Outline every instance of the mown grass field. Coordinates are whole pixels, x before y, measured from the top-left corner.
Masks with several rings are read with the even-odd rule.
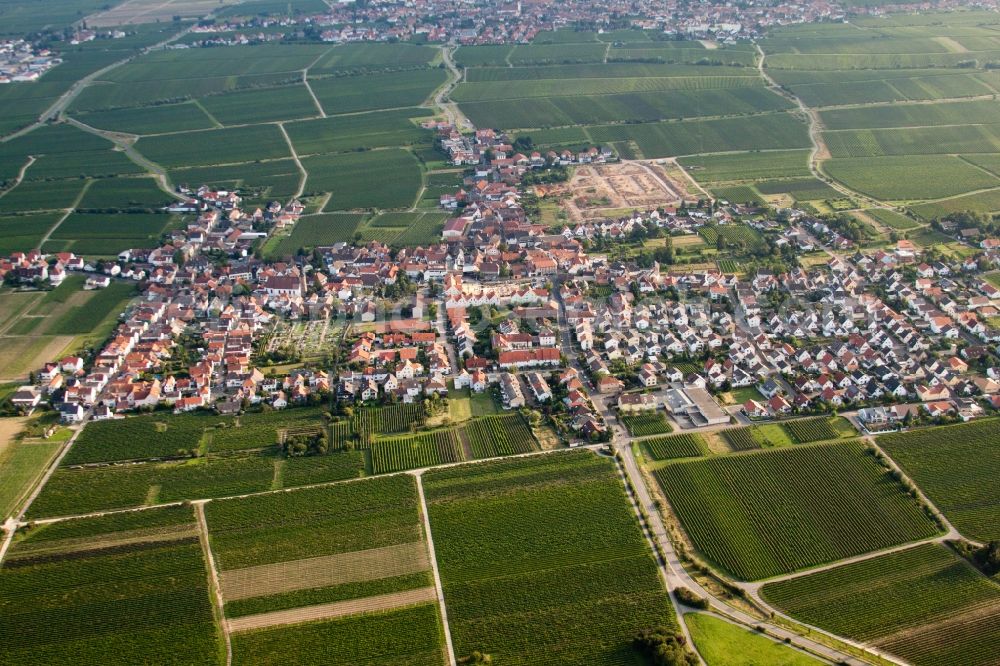
[[[894,459],[966,538],[984,541],[1000,539],[1000,489],[993,481],[995,471],[1000,463],[1000,451],[996,445],[997,429],[1000,424],[996,419],[952,426],[917,430],[878,437],[878,444]]]
[[[865,453],[863,443],[857,442],[804,446],[694,461],[673,463],[657,470],[656,476],[673,509],[700,554],[740,579],[752,580],[795,571],[831,561],[930,536],[937,532],[937,527],[876,461]],[[788,515],[800,517],[788,523]]]
[[[912,663],[932,665],[986,663],[1000,644],[1000,630],[996,624],[1000,613],[1000,587],[977,571],[946,546],[939,544],[926,544],[895,553],[764,586],[762,592],[765,599],[796,619],[853,639],[871,643]]]
[[[767,638],[755,634],[751,631],[714,616],[702,613],[689,613],[684,616],[684,620],[700,655],[708,666],[753,666],[757,664],[768,664],[774,666],[816,666],[823,663],[804,653]]]
[[[424,476],[424,487],[456,656],[463,657],[478,649],[507,664],[569,663],[618,664],[634,661],[630,638],[642,628],[677,625],[650,551],[643,538],[611,461],[583,451],[431,471]]]

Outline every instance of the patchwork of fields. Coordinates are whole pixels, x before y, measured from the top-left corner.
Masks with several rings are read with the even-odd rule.
[[[423,480],[456,657],[480,651],[505,664],[620,664],[632,659],[631,637],[640,629],[677,624],[652,555],[640,531],[611,461],[588,452],[565,453],[428,472]]]
[[[919,16],[896,16],[835,25],[793,26],[776,30],[762,42],[767,76],[815,110],[822,141],[818,155],[824,173],[852,190],[872,198],[907,207],[913,215],[926,221],[955,210],[972,209],[982,213],[1000,209],[1000,180],[995,172],[977,165],[977,156],[993,160],[1000,149],[998,82],[992,64],[1000,54],[995,37],[996,16],[972,13],[941,16],[941,20],[929,25]]]
[[[451,96],[476,125],[514,130],[518,136],[530,137],[537,146],[611,144],[622,156],[651,158],[706,152],[803,147],[809,145],[804,124],[790,115],[791,102],[767,89],[755,68],[755,53],[747,45],[708,50],[698,42],[660,42],[641,32],[624,33],[626,38],[612,45],[594,40],[594,34],[561,32],[558,43],[540,43],[510,47],[480,46],[459,48],[454,57],[466,75]]]
[[[988,664],[1000,645],[1000,585],[984,576],[946,546],[938,544],[926,544],[891,554],[764,586],[762,592],[765,599],[794,618],[856,640],[868,642],[919,666]]]
[[[112,256],[129,247],[154,247],[165,233],[187,221],[173,215],[154,215],[176,199],[169,185],[237,187],[249,206],[305,195],[309,212],[427,208],[436,207],[437,188],[431,206],[422,201],[429,160],[437,161],[432,132],[419,126],[434,113],[427,100],[448,78],[437,47],[402,44],[357,44],[338,45],[308,44],[261,45],[216,49],[152,50],[104,72],[74,98],[68,112],[71,123],[42,126],[0,146],[0,228],[9,224],[16,233],[5,234],[0,253],[35,249],[74,252],[81,255]],[[10,105],[10,127],[0,121],[0,134],[25,124],[49,104],[71,84],[70,69],[83,75],[93,57],[93,70],[136,53],[128,50],[81,49],[34,87],[5,87],[0,96],[0,110]],[[440,236],[434,219],[422,226],[415,224],[391,238],[400,245],[426,243]],[[134,46],[169,37],[165,28],[140,29]],[[9,92],[30,89],[40,96],[33,103]],[[164,169],[166,181],[155,181],[145,169]],[[453,190],[459,181],[457,174],[438,184]],[[312,222],[315,230],[325,219]],[[305,172],[295,162],[300,156]]]

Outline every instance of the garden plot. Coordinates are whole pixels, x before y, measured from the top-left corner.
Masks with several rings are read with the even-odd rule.
[[[303,359],[316,358],[335,351],[339,343],[341,327],[327,319],[288,323],[279,321],[265,346],[265,351],[270,352],[276,352],[280,351],[291,354]]]

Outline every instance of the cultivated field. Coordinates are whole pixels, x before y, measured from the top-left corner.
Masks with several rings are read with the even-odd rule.
[[[332,451],[328,454],[285,459],[278,451],[279,429],[323,426],[319,409],[303,408],[264,413],[248,413],[238,417],[222,417],[215,415],[155,415],[89,424],[31,508],[32,517],[71,515],[116,508],[151,506],[166,502],[236,495],[360,477],[365,469],[364,455],[359,451]],[[97,462],[113,462],[106,466],[79,466]],[[121,464],[139,459],[139,464]],[[189,458],[196,453],[204,457]]]
[[[989,663],[1000,643],[1000,586],[982,575],[947,547],[939,544],[929,544],[785,581],[764,585],[762,592],[767,601],[797,619],[853,639],[867,642],[920,666]]]
[[[623,414],[618,418],[626,427],[631,435],[637,437],[662,434],[671,432],[672,428],[661,411],[649,413]]]
[[[937,527],[889,474],[866,451],[860,441],[837,444],[814,445],[669,464],[655,473],[670,503],[699,553],[742,580],[760,579],[935,535]],[[798,516],[790,523],[787,516]]]
[[[5,637],[3,661],[10,664],[103,663],[224,664],[221,634],[213,616],[206,568],[191,507],[176,507],[154,511],[64,522],[25,531],[7,554],[0,575],[0,626]]]
[[[879,437],[878,443],[908,474],[965,537],[985,541],[1000,539],[1000,489],[995,482],[995,472],[1000,462],[1000,451],[997,446],[997,429],[1000,425],[995,419],[953,426],[918,430]]]
[[[638,527],[612,462],[586,451],[467,466],[427,473],[423,481],[456,655],[463,658],[475,650],[490,654],[497,663],[514,664],[564,663],[619,664],[635,660],[630,638],[639,630],[659,625],[674,626],[676,622],[650,551]]]
[[[421,522],[416,484],[413,478],[407,475],[208,504],[206,514],[212,546],[220,572],[220,582],[237,663],[276,663],[292,654],[298,663],[354,664],[363,648],[366,659],[380,655],[407,659],[407,663],[440,665],[443,655],[436,600]]]

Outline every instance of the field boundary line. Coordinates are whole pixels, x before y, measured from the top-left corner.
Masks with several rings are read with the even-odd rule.
[[[302,83],[311,97],[319,113],[321,118],[326,118],[327,114],[315,94],[309,83],[308,78],[309,70],[323,58],[336,48],[337,44],[324,51],[305,67],[302,70]]]
[[[843,566],[849,565],[935,543],[940,543],[947,539],[948,535],[939,535],[925,539],[911,542],[839,560],[805,570],[789,573],[758,581],[744,582],[737,583],[739,586],[756,595],[761,588],[771,583],[780,583],[820,573]]]
[[[33,155],[28,155],[28,161],[20,169],[12,185],[0,192],[0,198],[4,197],[11,191],[20,185],[24,178],[26,172],[31,165],[36,161],[36,157]]]
[[[209,579],[210,592],[214,600],[213,607],[223,635],[226,651],[226,666],[232,666],[232,649],[229,624],[225,616],[223,599],[219,582],[218,572],[210,545],[208,528],[204,510],[204,502],[194,502],[194,510],[201,545]]]
[[[73,214],[94,181],[95,180],[87,178],[81,190],[68,208],[64,209],[64,213],[53,225],[46,233],[39,242],[38,246],[40,250],[49,240],[51,236],[69,216]]]
[[[2,567],[3,559],[11,544],[16,533],[16,529],[20,526],[23,517],[30,506],[40,493],[43,488],[68,452],[72,445],[83,430],[82,426],[67,440],[59,454],[51,461],[46,471],[40,478],[17,514],[6,522],[3,527],[7,534],[2,545],[0,545],[0,567]]]
[[[282,610],[239,617],[227,622],[231,632],[236,633],[302,623],[333,619],[395,610],[435,601],[438,595],[434,587],[429,586],[404,591]]]
[[[211,129],[222,129],[226,127],[201,103],[199,98],[195,98],[191,100],[195,106],[200,109],[215,126],[215,127]]]
[[[594,444],[569,449],[554,449],[528,452],[519,454],[453,462],[419,468],[353,478],[327,481],[275,490],[270,489],[210,498],[190,498],[158,504],[111,508],[79,514],[71,514],[34,519],[28,522],[22,521],[27,506],[18,519],[19,527],[30,523],[40,525],[55,523],[72,520],[160,509],[167,507],[181,506],[186,503],[234,500],[286,492],[293,492],[367,481],[374,479],[408,474],[412,475],[433,469],[446,469],[464,465],[474,465],[533,456],[550,455],[583,449],[596,450],[602,444]]]
[[[41,113],[33,123],[14,132],[0,138],[0,144],[31,132],[40,127],[49,119],[59,119],[65,116],[65,111],[75,98],[94,81],[104,74],[130,62],[136,58],[163,47],[183,37],[192,31],[196,24],[192,25],[155,44],[141,48],[122,59],[112,63],[87,75],[73,83],[55,102]]]
[[[432,570],[445,640],[449,666],[457,666],[456,658],[449,625],[445,600],[436,555],[424,490],[422,482],[422,472],[413,473],[416,482],[428,552]]]
[[[701,664],[706,664],[696,647],[684,619],[680,603],[675,593],[678,584],[671,585],[672,571],[668,570],[668,564],[665,557],[661,560],[658,554],[657,546],[651,523],[643,515],[643,510],[634,484],[622,461],[615,455],[612,459],[620,483],[644,538],[654,557],[661,580],[665,588],[680,630],[688,645],[696,656]]]
[[[290,151],[291,156],[300,172],[300,181],[296,192],[292,195],[291,199],[295,200],[300,198],[304,191],[308,176],[308,172],[305,169],[287,132],[282,122],[276,123],[283,136]]]

